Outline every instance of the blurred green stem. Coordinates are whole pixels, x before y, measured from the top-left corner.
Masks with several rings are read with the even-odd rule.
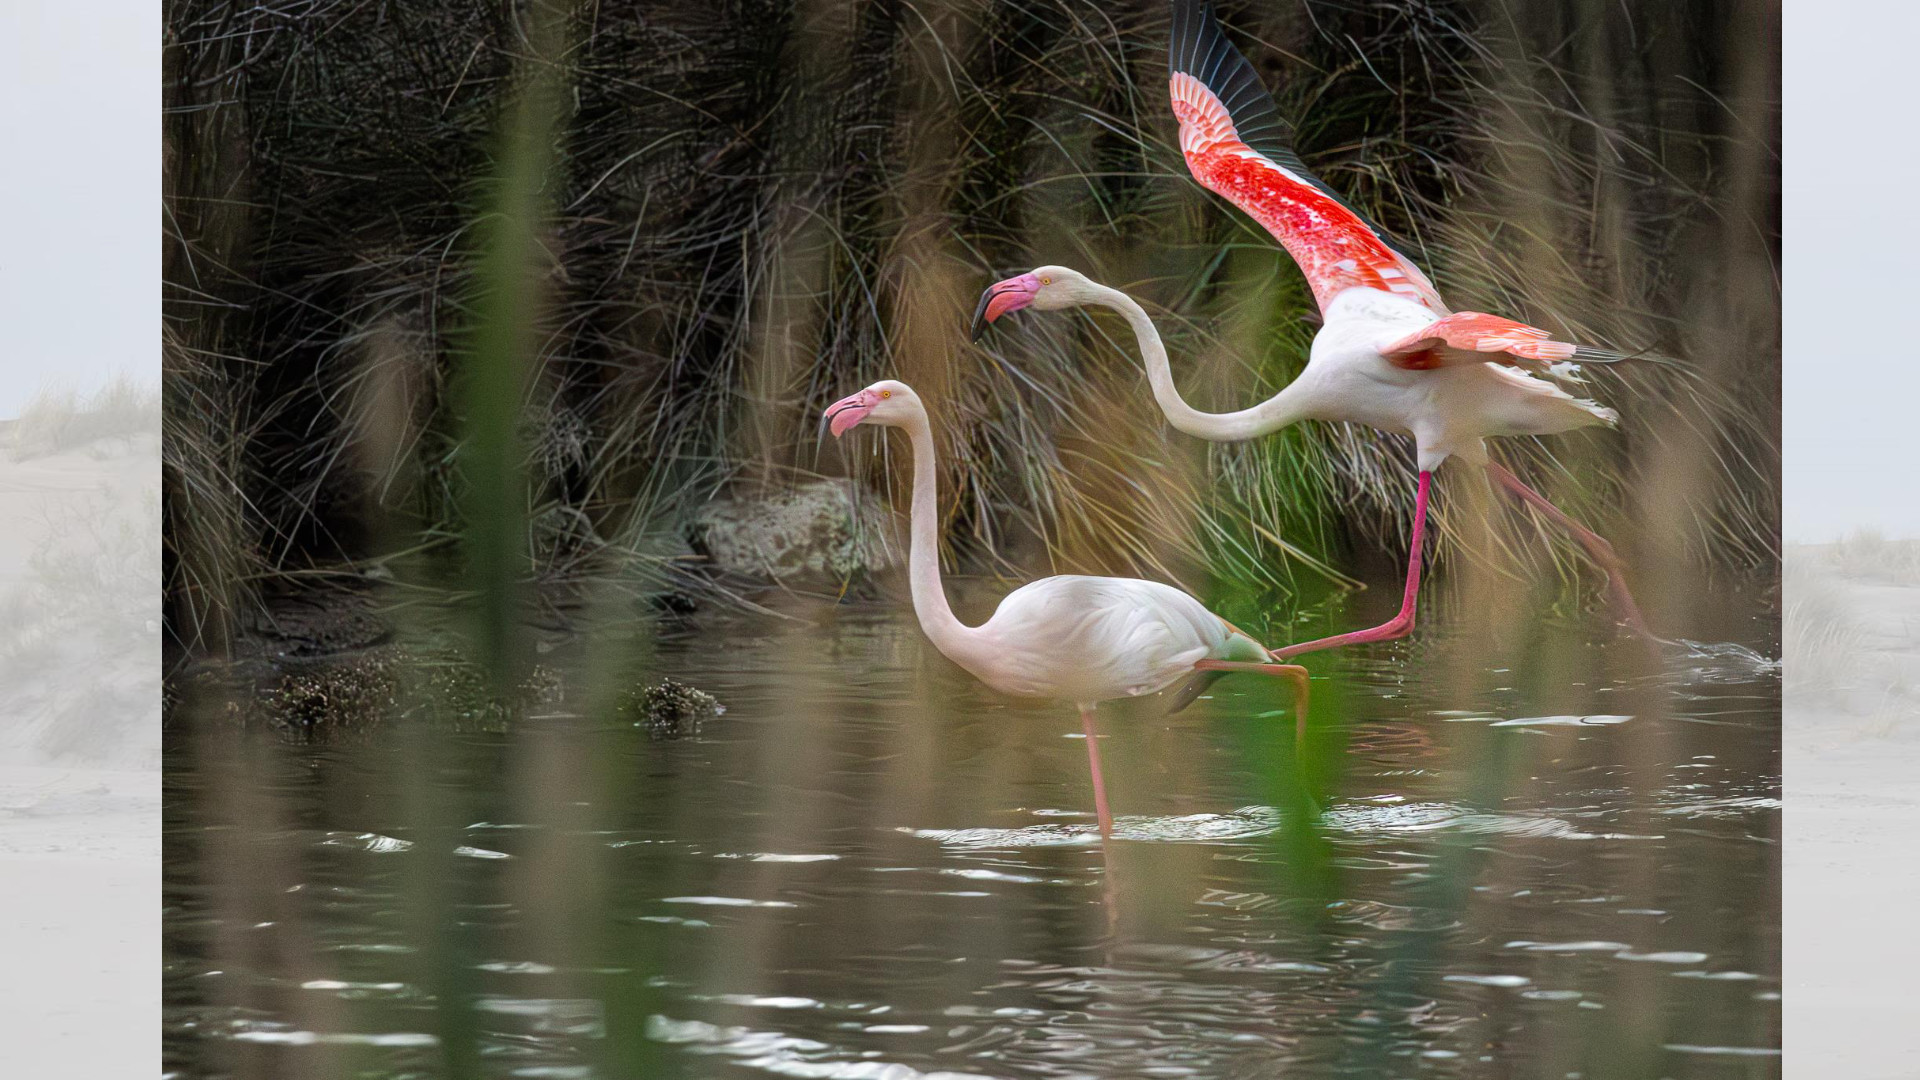
[[[546,298],[542,234],[550,209],[548,185],[564,85],[561,67],[568,21],[566,9],[554,0],[534,0],[527,9],[522,58],[497,134],[495,173],[477,231],[480,238],[471,325],[461,351],[456,391],[464,426],[459,462],[468,589],[479,598],[473,627],[480,660],[497,690],[511,684],[525,665],[517,618],[522,583],[531,566],[527,542],[528,481],[520,425],[538,350],[537,329]]]

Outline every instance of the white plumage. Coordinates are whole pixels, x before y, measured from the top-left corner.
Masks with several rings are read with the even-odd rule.
[[[980,641],[990,646],[991,663],[958,661],[990,687],[1010,695],[1088,703],[1153,693],[1193,673],[1195,663],[1207,659],[1264,662],[1269,658],[1257,642],[1233,630],[1191,595],[1166,584],[1140,579],[1063,575],[1030,582],[1005,597],[989,620],[976,630]]]
[[[1433,313],[1410,299],[1356,287],[1337,295],[1325,311],[1325,324],[1312,343],[1308,364],[1299,377],[1271,401],[1284,403],[1287,423],[1297,419],[1347,421],[1407,434],[1414,439],[1419,469],[1432,470],[1452,456],[1477,466],[1487,462],[1485,437],[1544,435],[1617,422],[1617,413],[1593,402],[1573,397],[1551,382],[1502,363],[1475,360],[1426,369],[1409,369],[1382,357],[1385,347],[1433,323]],[[1264,422],[1233,434],[1241,439],[1278,430],[1276,405]],[[1149,321],[1144,321],[1163,365],[1167,355]]]

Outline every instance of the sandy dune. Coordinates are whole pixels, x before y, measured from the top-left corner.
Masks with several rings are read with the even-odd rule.
[[[91,1077],[149,1075],[153,1068],[151,1042],[101,1037],[105,1031],[158,1031],[159,745],[159,453],[155,435],[110,439],[43,458],[17,462],[0,453],[0,643],[0,879],[10,883],[0,907],[0,954],[11,958],[9,977],[0,981],[0,1016],[6,1017],[6,1058],[12,1075]]]
[[[1785,977],[1789,1000],[1784,1046],[1787,1075],[1875,1080],[1920,1077],[1920,1028],[1916,1028],[1913,981],[1920,968],[1920,938],[1912,931],[1912,911],[1920,896],[1920,864],[1911,855],[1920,821],[1920,787],[1913,782],[1920,759],[1920,580],[1906,582],[1899,571],[1882,576],[1843,565],[1828,547],[1791,548],[1787,560],[1787,727],[1785,735]]]

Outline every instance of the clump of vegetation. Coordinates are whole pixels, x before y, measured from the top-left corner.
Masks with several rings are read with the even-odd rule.
[[[1917,690],[1911,671],[1915,637],[1899,593],[1919,584],[1912,542],[1890,541],[1877,532],[1861,531],[1834,545],[1791,547],[1784,560],[1783,659],[1787,673],[1786,692],[1832,730],[1836,721],[1852,720],[1854,735],[1910,736]]]
[[[1165,4],[1008,0],[929,13],[885,0],[576,5],[550,76],[564,82],[537,245],[546,302],[534,326],[517,440],[528,484],[524,578],[619,576],[662,588],[687,515],[719,490],[817,471],[886,485],[885,455],[821,453],[815,420],[824,404],[884,374],[910,378],[941,415],[952,556],[974,566],[1142,573],[1198,583],[1202,570],[1284,589],[1343,548],[1389,546],[1405,535],[1412,483],[1404,445],[1335,426],[1227,448],[1171,437],[1155,412],[1124,329],[1102,316],[1032,318],[980,348],[965,341],[965,318],[988,281],[1042,262],[1065,262],[1137,294],[1162,323],[1188,393],[1203,407],[1237,407],[1272,392],[1302,365],[1313,308],[1297,272],[1268,237],[1186,177],[1165,95]],[[1771,562],[1777,517],[1778,66],[1768,5],[1583,8],[1453,0],[1425,5],[1228,6],[1226,17],[1280,97],[1309,165],[1416,249],[1456,307],[1502,311],[1598,344],[1683,357],[1684,366],[1595,373],[1593,390],[1627,414],[1626,434],[1555,442],[1570,471],[1523,445],[1552,495],[1674,560],[1743,568]],[[474,318],[477,228],[525,37],[519,4],[233,6],[220,0],[175,0],[166,12],[166,301],[169,389],[169,625],[179,641],[218,648],[265,579],[370,556],[439,551],[464,530],[456,343]]]
[[[390,657],[381,656],[320,665],[287,673],[262,696],[261,707],[272,724],[311,739],[323,731],[328,735],[344,732],[370,730],[400,711],[400,681]]]
[[[712,695],[670,678],[665,678],[656,684],[624,691],[617,702],[616,713],[635,726],[644,728],[652,739],[675,739],[685,735],[697,734],[703,721],[724,714],[725,708]]]
[[[1818,696],[1851,689],[1860,684],[1867,657],[1867,637],[1840,591],[1840,584],[1832,567],[1821,565],[1822,560],[1795,553],[1786,559],[1783,580],[1782,641],[1783,661],[1791,675],[1786,684],[1795,696]]]
[[[1920,585],[1920,540],[1890,540],[1877,530],[1865,529],[1856,531],[1833,545],[1829,558],[1836,570],[1845,577],[1904,585]]]
[[[39,391],[11,427],[11,456],[14,461],[43,457],[108,440],[155,436],[161,432],[161,405],[158,387],[139,384],[122,375],[85,397],[69,388],[47,387]]]
[[[170,723],[183,707],[192,716],[238,726],[265,725],[302,741],[329,741],[368,734],[395,720],[413,718],[459,731],[498,731],[534,710],[559,704],[564,699],[564,683],[553,668],[535,664],[525,677],[505,687],[498,687],[482,666],[457,650],[383,645],[321,656],[197,664],[168,676],[164,707]]]
[[[465,730],[497,730],[532,709],[557,704],[564,698],[564,683],[559,673],[547,665],[534,664],[525,676],[502,688],[488,670],[462,654],[443,653],[408,656],[408,668],[424,685],[412,687],[409,700],[413,706]]]
[[[158,500],[151,491],[123,491],[110,496],[83,491],[71,493],[71,501],[49,501],[43,522],[13,522],[13,529],[44,528],[44,534],[28,557],[23,578],[0,598],[0,707],[9,718],[10,733],[51,755],[150,764],[159,748],[150,724],[156,691],[161,628],[155,622],[154,587],[158,579]]]
[[[186,348],[171,325],[162,330],[163,390],[167,418],[162,443],[164,617],[173,650],[228,655],[241,620],[260,612],[260,583],[273,556],[261,540],[257,515],[249,510],[249,490],[255,490],[245,463],[247,427],[239,412],[238,391],[218,358]]]

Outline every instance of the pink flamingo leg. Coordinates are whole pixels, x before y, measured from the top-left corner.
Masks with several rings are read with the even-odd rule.
[[[1213,660],[1209,659],[1196,662],[1195,671],[1248,672],[1284,678],[1291,684],[1293,690],[1297,738],[1304,740],[1310,695],[1307,669],[1299,665],[1290,664]]]
[[[1080,710],[1088,753],[1098,819],[1103,840],[1112,838],[1113,822],[1105,792],[1097,741],[1097,733],[1095,724],[1094,707],[1082,704]]]
[[[1502,465],[1490,460],[1486,466],[1488,473],[1499,483],[1573,536],[1607,575],[1609,590],[1623,623],[1636,633],[1650,640],[1659,640],[1648,628],[1625,582],[1625,565],[1607,540],[1574,520]]]
[[[1431,470],[1422,470],[1419,474],[1413,530],[1402,608],[1394,618],[1379,626],[1287,646],[1271,652],[1275,659],[1282,660],[1305,653],[1346,645],[1401,638],[1411,633],[1415,623],[1415,607],[1422,566],[1422,550],[1432,474]]]

